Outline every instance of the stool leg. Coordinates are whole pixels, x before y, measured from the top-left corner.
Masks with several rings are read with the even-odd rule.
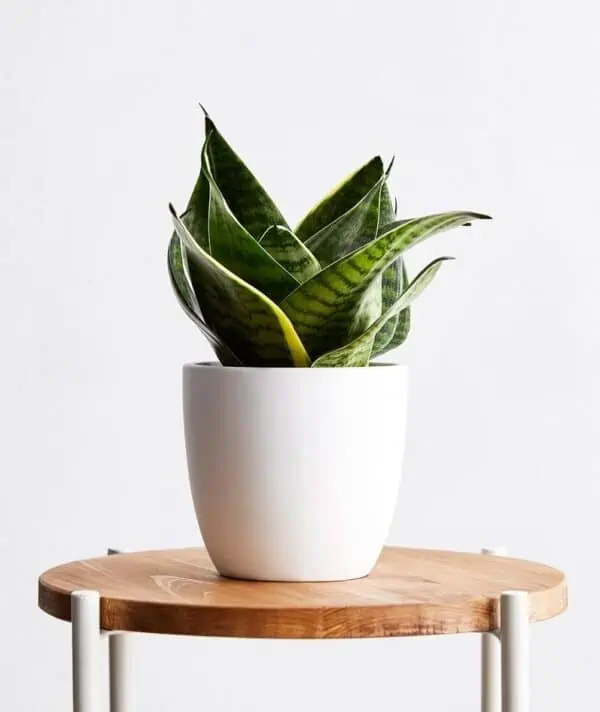
[[[114,634],[109,637],[109,664],[110,696],[110,712],[126,712],[129,708],[129,700],[128,671],[127,638],[122,634]]]
[[[502,685],[502,712],[530,712],[530,638],[529,613],[529,600],[528,593],[523,591],[515,591],[502,594],[500,601]]]
[[[101,634],[100,627],[100,597],[98,591],[74,591],[71,595],[72,652],[73,708],[73,712],[101,712],[100,666]]]
[[[501,659],[500,642],[496,632],[482,633],[481,640],[481,712],[501,712]],[[506,553],[504,548],[497,548],[493,549],[483,549],[481,554],[502,556]]]
[[[109,650],[109,681],[110,703],[110,712],[126,712],[131,709],[130,696],[129,672],[128,637],[121,633],[111,633],[108,640]],[[114,555],[122,552],[114,549],[108,549],[108,555]]]

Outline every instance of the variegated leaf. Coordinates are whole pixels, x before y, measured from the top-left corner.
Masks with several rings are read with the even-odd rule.
[[[191,280],[207,325],[247,366],[310,366],[309,357],[289,318],[272,300],[222,265],[196,243],[183,223],[171,206],[171,210],[176,233],[187,251]]]
[[[341,258],[370,241],[376,236],[379,222],[380,201],[385,178],[382,177],[370,188],[363,198],[335,220],[324,227],[305,241],[306,245],[324,267]]]
[[[222,265],[245,281],[254,286],[273,300],[280,301],[300,283],[264,249],[240,223],[231,210],[213,174],[214,165],[210,157],[210,148],[215,134],[211,134],[206,140],[203,155],[203,169],[209,182],[210,190],[208,227],[210,254]]]
[[[360,336],[348,344],[323,355],[313,362],[312,367],[363,367],[368,365],[370,360],[374,341],[381,330],[390,320],[395,318],[401,311],[407,308],[410,304],[431,282],[440,268],[443,262],[452,258],[442,257],[429,264],[403,292],[399,298]]]
[[[403,270],[403,259],[402,255],[385,269],[381,276],[381,299],[382,305],[380,313],[386,311],[399,297],[405,285],[402,280]],[[396,208],[393,204],[387,183],[383,187],[381,198],[379,221],[377,234],[380,235],[387,231],[387,226],[391,224],[395,217]],[[396,329],[400,315],[396,315],[394,318],[390,319],[377,335],[373,347],[374,352],[390,341]],[[407,314],[410,314],[407,307]]]
[[[275,225],[266,230],[259,240],[260,246],[265,250],[301,284],[321,270],[321,265],[317,259],[304,243],[299,240],[287,227]]]
[[[407,337],[410,330],[411,320],[411,309],[408,307],[388,321],[378,333],[374,343],[372,355],[376,356],[384,353],[401,345]],[[384,310],[394,303],[394,298],[399,296],[409,283],[403,258],[399,258],[386,270],[386,274],[392,268],[395,284],[384,282],[383,293]]]
[[[380,180],[384,173],[382,159],[378,156],[372,159],[338,185],[309,212],[296,228],[295,233],[303,242],[344,214],[360,201],[373,186]]]
[[[212,120],[206,115],[205,123],[206,137],[210,137],[209,151],[214,178],[232,212],[243,227],[257,240],[269,226],[274,225],[288,226],[286,221],[263,187],[218,130]]]
[[[178,236],[174,233],[169,244],[168,255],[168,270],[172,286],[180,305],[185,313],[196,325],[208,340],[220,361],[224,366],[238,366],[243,365],[231,350],[208,326],[203,318],[201,310],[192,285],[186,253]]]
[[[368,191],[362,199],[334,221],[306,240],[306,244],[319,260],[322,265],[326,266],[352,252],[370,241],[376,236],[379,222],[380,205],[385,178],[383,175]],[[348,339],[361,333],[381,314],[382,304],[382,293],[381,278],[378,277],[363,294],[348,324]]]
[[[434,234],[462,224],[470,220],[488,218],[484,215],[468,212],[452,212],[417,218],[387,232],[353,253],[333,263],[292,292],[280,305],[293,322],[297,332],[311,356],[315,358],[349,341],[349,326],[353,321],[360,300],[375,278],[408,248]]]
[[[192,236],[201,247],[206,250],[209,250],[208,225],[209,193],[209,182],[202,168],[188,203],[187,208],[182,217],[187,228]]]

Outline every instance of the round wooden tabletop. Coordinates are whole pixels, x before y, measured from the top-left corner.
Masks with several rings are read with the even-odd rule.
[[[501,593],[512,590],[529,591],[530,620],[544,620],[560,614],[566,608],[566,585],[563,573],[542,564],[510,558],[444,551],[410,549],[390,547],[384,550],[374,571],[367,578],[335,583],[280,583],[254,582],[221,578],[216,572],[205,550],[185,549],[122,554],[64,564],[45,572],[39,579],[39,605],[47,614],[70,621],[70,593],[76,590],[90,589],[99,591],[101,598],[101,625],[103,629],[154,633],[255,638],[360,638],[482,632],[497,629],[497,601]]]

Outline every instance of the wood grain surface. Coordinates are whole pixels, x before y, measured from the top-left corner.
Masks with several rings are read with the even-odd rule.
[[[524,590],[529,592],[531,621],[545,620],[559,614],[566,608],[566,585],[563,573],[547,566],[517,559],[456,552],[387,547],[372,574],[364,579],[331,583],[271,583],[224,579],[216,573],[205,550],[185,549],[122,554],[63,564],[46,572],[39,578],[39,606],[50,615],[70,621],[70,592],[89,588],[101,593],[101,625],[103,629],[169,634],[258,638],[362,638],[392,636],[432,635],[493,630],[497,627],[497,599],[504,590]]]

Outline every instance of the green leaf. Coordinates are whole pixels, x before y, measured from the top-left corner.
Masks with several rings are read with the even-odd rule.
[[[398,298],[408,283],[404,263],[404,259],[401,254],[392,264],[387,267],[382,276],[382,311],[386,311]],[[373,354],[377,354],[392,341],[397,330],[403,334],[403,339],[407,337],[410,326],[410,309],[408,309],[389,320],[383,328],[378,332],[373,349]],[[382,195],[382,205],[380,213],[380,224],[378,230],[378,236],[407,222],[407,220],[394,220],[397,209],[397,201],[392,204],[392,200],[386,185]]]
[[[208,250],[208,241],[209,243],[208,228],[209,192],[209,182],[203,170],[201,169],[187,207],[182,217],[187,228],[192,236],[203,249]]]
[[[386,173],[381,176],[360,200],[347,211],[308,239],[305,244],[311,249],[322,265],[326,266],[357,249],[375,238],[380,224],[380,212],[384,210],[384,219],[389,218],[388,211],[392,209],[385,180]],[[361,333],[382,313],[382,286],[381,277],[378,277],[363,294],[348,325],[347,339],[350,339]]]
[[[305,244],[315,255],[322,265],[326,266],[357,249],[370,241],[376,236],[379,222],[380,204],[385,179],[383,175],[368,191],[359,202],[354,205],[347,211],[308,239]],[[361,333],[381,314],[382,302],[381,281],[379,277],[363,295],[348,326],[348,339]]]
[[[410,307],[397,315],[396,320],[392,319],[386,325],[378,334],[375,341],[372,356],[382,355],[402,345],[410,332],[411,322]],[[384,310],[395,301],[408,282],[405,265],[401,256],[394,264],[387,268],[383,275],[384,292],[383,296]],[[396,220],[383,228],[386,232],[394,227],[404,224],[408,220]],[[394,215],[397,211],[397,203],[394,208]],[[471,225],[467,221],[464,226]]]
[[[204,320],[192,285],[185,251],[178,236],[175,232],[170,241],[168,251],[168,270],[172,286],[179,303],[185,313],[196,325],[208,340],[220,361],[224,366],[238,366],[243,365],[235,355],[208,326]]]
[[[189,267],[186,254],[182,248],[180,239],[174,231],[168,246],[167,258],[169,274],[172,281],[172,285],[178,297],[186,311],[192,312],[195,316],[200,317],[201,311],[191,280],[189,273]]]
[[[206,141],[203,153],[204,171],[210,185],[209,216],[209,253],[220,263],[229,270],[257,288],[267,296],[279,302],[299,285],[298,281],[264,249],[240,223],[233,214],[212,172],[213,165],[209,155],[213,134]]]
[[[380,200],[385,178],[381,177],[356,204],[343,214],[320,230],[305,241],[306,245],[317,258],[322,266],[326,266],[346,255],[370,241],[376,236],[379,222]]]
[[[411,316],[410,308],[408,307],[388,321],[378,333],[374,343],[373,356],[379,355],[399,346],[405,341],[410,330]],[[383,297],[384,311],[394,302],[406,287],[408,279],[403,257],[396,260],[384,273]],[[386,285],[386,274],[388,281]]]
[[[211,137],[209,152],[214,176],[227,203],[240,224],[257,240],[270,225],[282,225],[287,227],[286,221],[264,189],[252,173],[223,137],[207,114],[205,122],[207,140]]]
[[[303,343],[313,359],[348,342],[354,317],[361,298],[377,276],[408,248],[432,235],[474,219],[483,219],[489,216],[468,212],[451,212],[413,219],[389,231],[347,256],[333,263],[292,292],[281,304],[282,309],[291,319]]]
[[[203,170],[201,170],[187,205],[186,211],[183,213],[182,218],[191,235],[203,249],[209,250],[208,225],[209,191],[209,184]],[[169,249],[169,254],[174,250],[177,243],[175,233],[173,233]]]
[[[386,324],[409,306],[412,301],[422,293],[435,277],[443,262],[453,258],[443,257],[434,261],[426,267],[404,291],[398,299],[359,337],[348,344],[324,355],[314,361],[312,367],[363,367],[369,364],[374,341],[377,335]]]
[[[386,180],[383,185],[381,193],[379,212],[379,220],[377,230],[377,234],[383,234],[383,232],[387,231],[386,227],[393,222],[395,218],[395,211],[388,185]],[[391,163],[387,172],[388,176],[391,168]]]
[[[367,192],[380,180],[384,173],[382,159],[376,156],[351,175],[335,188],[305,216],[294,232],[303,242],[345,213],[364,197]]]
[[[273,301],[218,262],[195,242],[174,209],[170,206],[176,233],[187,250],[191,280],[207,325],[247,366],[309,366],[311,361],[289,318]]]
[[[381,276],[381,310],[379,314],[385,311],[397,300],[407,283],[402,277],[404,272],[403,257],[400,256],[384,270]],[[393,202],[386,182],[382,190],[380,205],[379,221],[377,234],[378,236],[391,229],[391,224],[394,220],[396,212],[396,206]],[[400,314],[386,322],[386,326],[378,332],[373,348],[373,353],[391,340],[396,329]],[[408,311],[401,316],[410,318]]]
[[[384,270],[382,277],[382,312],[384,312],[395,302],[406,286],[406,283],[403,278],[403,258],[400,257]],[[400,315],[398,314],[387,322],[385,326],[379,331],[374,345],[373,352],[376,353],[389,343],[395,333]]]
[[[300,283],[305,281],[320,271],[321,267],[320,263],[312,253],[287,227],[275,225],[267,229],[259,240],[260,246],[265,250]]]

